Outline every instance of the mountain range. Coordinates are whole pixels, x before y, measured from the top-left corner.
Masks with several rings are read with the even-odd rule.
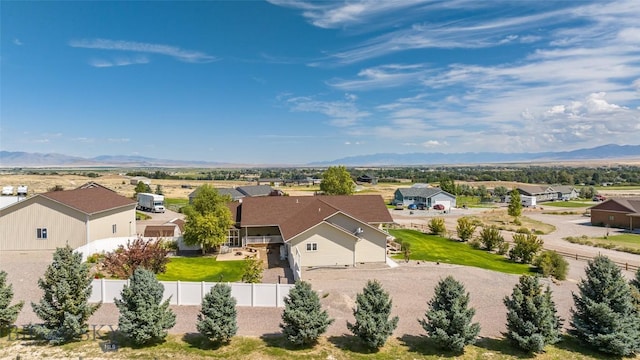
[[[521,153],[476,152],[456,153],[384,153],[346,157],[334,160],[291,166],[325,166],[336,165],[359,166],[442,165],[530,162],[576,161],[616,159],[640,159],[640,145],[620,145],[610,144],[597,147],[559,152]],[[0,168],[33,167],[221,167],[248,166],[252,165],[205,161],[192,161],[161,159],[140,156],[104,155],[91,158],[86,158],[53,153],[36,153],[0,151]],[[286,165],[277,165],[281,167]]]

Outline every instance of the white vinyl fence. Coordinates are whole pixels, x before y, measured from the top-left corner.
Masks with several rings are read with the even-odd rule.
[[[228,283],[231,287],[231,295],[237,300],[237,306],[264,307],[284,307],[284,298],[288,296],[290,289],[295,285],[291,284],[233,283]],[[170,298],[170,304],[175,305],[201,305],[203,297],[214,287],[216,283],[204,282],[160,281],[164,288],[164,292],[163,301]],[[89,302],[94,302],[113,303],[115,297],[119,298],[124,285],[128,283],[128,280],[119,280],[95,279],[92,283],[93,290]]]

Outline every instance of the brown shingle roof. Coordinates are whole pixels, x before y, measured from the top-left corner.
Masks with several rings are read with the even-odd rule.
[[[617,204],[622,207],[630,213],[640,214],[640,197],[635,197],[631,198],[613,198],[609,199],[602,203],[590,207],[590,209],[603,210],[614,210],[611,205]]]
[[[276,197],[244,198],[237,212],[232,211],[236,216],[236,220],[239,220],[242,227],[263,226],[279,226],[285,239],[297,234],[321,222],[325,219],[338,212],[342,212],[364,223],[370,224],[389,223],[394,222],[380,195],[356,195],[354,196],[292,196]]]
[[[96,187],[81,188],[72,190],[48,192],[39,195],[41,196],[63,204],[87,214],[92,214],[101,212],[112,209],[136,204],[136,201],[122,196],[106,188],[100,186]]]
[[[145,227],[144,233],[144,237],[173,237],[175,232],[175,225],[149,225]]]

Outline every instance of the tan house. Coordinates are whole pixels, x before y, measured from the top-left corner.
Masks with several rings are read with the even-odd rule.
[[[237,225],[237,236],[230,236],[228,246],[243,246],[255,244],[283,244],[283,251],[287,256],[290,265],[299,278],[301,267],[336,266],[356,266],[362,263],[385,263],[387,242],[390,236],[382,227],[393,222],[390,214],[382,198],[378,195],[357,195],[355,196],[296,196],[246,198],[240,203],[231,203],[230,207]]]
[[[21,250],[51,250],[69,244],[73,249],[96,240],[106,238],[125,237],[135,235],[136,222],[135,217],[136,202],[100,185],[94,183],[90,183],[73,190],[49,192],[33,196],[4,208],[0,209],[0,251]]]
[[[611,198],[590,208],[591,222],[592,225],[601,226],[606,226],[630,229],[628,230],[640,229],[640,198]]]

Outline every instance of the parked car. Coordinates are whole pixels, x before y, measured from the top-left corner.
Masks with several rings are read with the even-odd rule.
[[[409,210],[417,210],[417,205],[415,204],[410,204],[408,207]]]
[[[443,204],[435,204],[433,207],[434,210],[445,210],[445,208]]]
[[[401,203],[399,203],[395,205],[395,210],[403,210],[404,208],[403,204]]]
[[[418,210],[424,210],[426,209],[426,205],[424,204],[418,204],[417,207]]]
[[[596,202],[607,200],[605,199],[607,198],[601,195],[595,195],[592,200]]]

